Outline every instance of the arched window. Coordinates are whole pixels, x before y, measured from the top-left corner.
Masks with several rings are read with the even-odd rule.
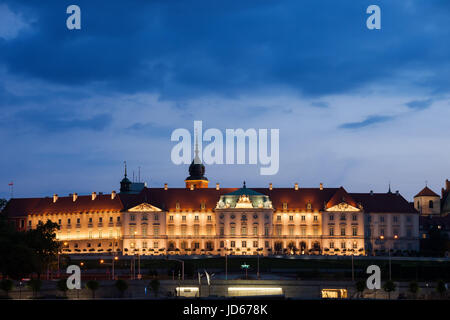
[[[431,199],[429,202],[429,208],[432,209],[434,204],[433,205],[433,201]]]

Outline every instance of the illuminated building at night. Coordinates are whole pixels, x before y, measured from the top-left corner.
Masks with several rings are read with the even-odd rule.
[[[417,251],[419,246],[419,212],[397,192],[377,193],[349,193],[343,188],[325,188],[322,183],[316,188],[302,188],[297,183],[291,188],[274,188],[271,183],[267,188],[247,188],[245,182],[241,188],[221,188],[219,184],[209,188],[204,165],[193,161],[189,168],[189,177],[185,180],[186,188],[169,188],[166,183],[163,188],[149,188],[146,184],[131,182],[127,177],[126,171],[120,187],[120,193],[81,195],[73,194],[63,197],[56,195],[52,197],[12,199],[3,212],[21,229],[35,228],[38,223],[50,220],[61,225],[56,237],[64,243],[63,251],[69,254],[119,252],[126,254],[156,255],[163,254],[213,254],[218,255],[231,254],[242,255],[297,254],[362,255],[394,250],[399,251]]]

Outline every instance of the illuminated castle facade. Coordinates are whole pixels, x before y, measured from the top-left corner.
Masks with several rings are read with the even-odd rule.
[[[3,212],[22,230],[36,227],[38,223],[50,220],[59,224],[60,228],[56,236],[63,244],[63,252],[68,254],[117,252],[123,254],[157,255],[166,254],[212,254],[219,255],[230,254],[243,255],[297,254],[362,255],[388,251],[417,251],[419,247],[419,212],[397,192],[377,193],[349,193],[343,188],[325,188],[322,184],[317,188],[300,188],[297,183],[291,188],[274,188],[271,183],[267,188],[247,188],[245,181],[241,188],[221,188],[219,184],[209,189],[204,165],[195,159],[189,167],[189,177],[185,179],[186,188],[150,188],[143,183],[135,183],[128,180],[126,170],[119,193],[82,195],[73,194],[67,197],[59,197],[12,199]]]

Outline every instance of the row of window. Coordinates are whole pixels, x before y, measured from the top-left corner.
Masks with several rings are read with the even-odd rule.
[[[187,216],[183,215],[181,216],[182,220],[183,221],[187,221]],[[174,221],[174,216],[172,215],[169,216],[169,221]],[[199,221],[199,216],[197,215],[194,216],[194,221]],[[212,221],[212,216],[210,215],[207,216],[207,221]]]
[[[345,214],[341,214],[340,216],[340,220],[342,221],[346,221],[346,216]],[[358,216],[355,214],[353,215],[352,216],[352,221],[356,221],[358,220]],[[329,220],[332,221],[334,221],[334,215],[332,214],[329,215]]]
[[[71,225],[72,221],[71,217],[66,220],[67,224],[67,225]],[[99,217],[97,221],[99,222],[97,223],[102,223],[104,222],[103,217]],[[77,225],[81,224],[81,218],[76,218],[76,223]],[[93,218],[91,217],[88,218],[88,222],[89,224],[93,223]],[[114,219],[113,217],[109,217],[109,223],[114,223]],[[58,219],[58,225],[62,225],[62,219]],[[30,227],[32,226],[32,222],[30,219],[28,222],[28,226]],[[117,217],[116,218],[116,222],[120,222],[120,216],[119,216]],[[38,220],[38,224],[43,222],[40,220]]]
[[[341,249],[345,249],[347,248],[346,244],[347,243],[343,241],[341,242],[340,243],[340,247]],[[332,249],[338,248],[334,246],[336,245],[335,244],[334,242],[330,242],[329,244],[329,248]],[[357,249],[358,245],[357,247],[357,242],[355,241],[351,244],[352,248],[353,249]]]
[[[341,227],[340,230],[340,236],[346,236],[346,227]],[[352,227],[352,236],[357,236],[358,234],[358,228],[356,227]],[[335,234],[334,227],[329,227],[329,235],[331,236],[335,236]]]
[[[366,231],[366,235],[369,237],[376,236],[376,235],[371,228],[367,228]],[[381,228],[380,227],[378,236],[387,236],[389,235],[385,232],[385,228]],[[406,231],[406,235],[407,237],[411,237],[413,236],[413,232],[412,228],[407,228]],[[394,228],[392,231],[392,236],[397,236],[397,238],[400,234],[399,230],[398,228]]]
[[[87,235],[89,240],[90,239],[96,238],[100,239],[103,239],[105,234],[104,235],[103,230],[98,230],[98,232],[97,232],[89,231]],[[120,238],[121,234],[119,230],[116,230],[114,233],[113,230],[109,230],[107,234],[107,239],[114,238],[112,237],[119,238]],[[63,233],[59,231],[57,234],[57,238],[59,239],[63,239],[64,238],[69,239],[72,237],[72,233],[68,230],[64,235],[64,237],[62,237]],[[80,231],[76,231],[75,236],[74,234],[75,239],[80,239],[86,235],[81,235]]]
[[[378,218],[380,223],[384,223],[386,219],[386,217],[382,215],[381,214]],[[399,221],[399,217],[397,216],[392,216],[392,222],[394,223],[398,223]],[[407,217],[406,215],[406,221],[409,223],[413,222],[412,221],[412,217],[408,215]],[[367,222],[371,223],[373,220],[371,215],[367,215]]]

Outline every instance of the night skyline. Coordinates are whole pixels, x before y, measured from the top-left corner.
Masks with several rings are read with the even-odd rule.
[[[76,192],[80,194],[118,190],[125,159],[129,167],[128,177],[141,166],[141,178],[152,187],[183,187],[188,165],[175,166],[170,160],[170,152],[175,143],[170,141],[171,131],[186,127],[192,134],[194,120],[202,120],[206,128],[280,128],[280,170],[275,176],[260,176],[258,165],[206,165],[206,175],[213,186],[218,181],[222,187],[240,187],[245,179],[249,187],[293,187],[297,181],[301,187],[318,187],[321,181],[327,187],[343,187],[349,192],[387,192],[389,184],[410,201],[426,184],[438,194],[449,176],[447,160],[450,155],[448,144],[450,46],[448,42],[450,4],[446,1],[404,1],[392,4],[388,1],[376,1],[382,9],[382,30],[372,31],[365,29],[365,9],[374,1],[319,1],[302,5],[296,1],[200,2],[194,3],[154,1],[128,1],[125,10],[122,2],[105,3],[79,0],[77,4],[82,8],[83,28],[73,33],[65,28],[67,2],[49,1],[40,4],[17,1],[0,1],[0,129],[4,156],[0,160],[0,198],[10,198],[8,183],[14,181],[14,197],[61,196]]]

